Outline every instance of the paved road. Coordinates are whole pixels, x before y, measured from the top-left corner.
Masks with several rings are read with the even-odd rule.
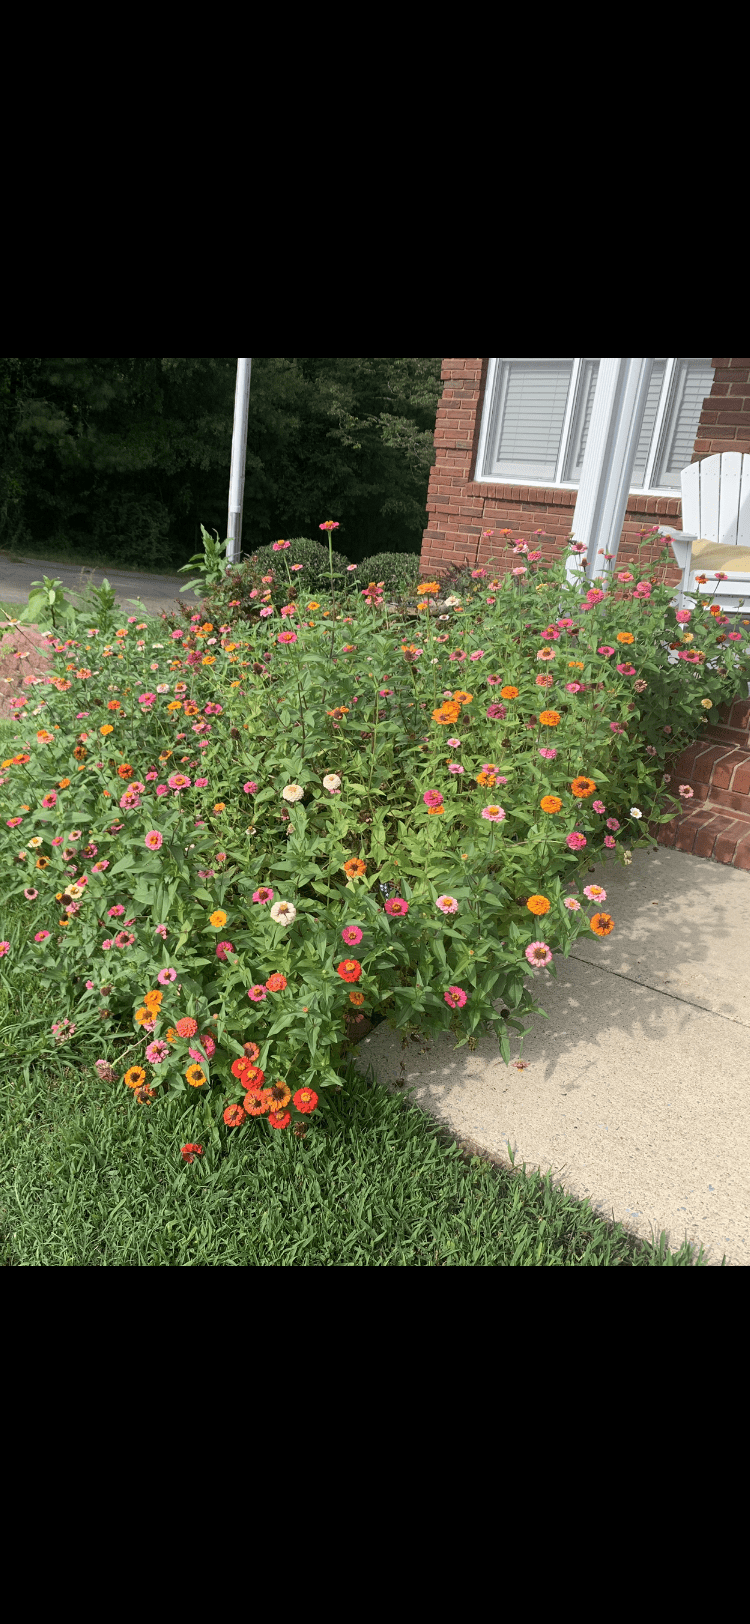
[[[32,581],[40,580],[44,575],[60,579],[65,587],[73,591],[82,590],[90,579],[97,587],[106,578],[115,591],[117,604],[124,608],[132,598],[140,598],[146,612],[157,614],[178,602],[186,602],[193,605],[196,601],[192,591],[180,593],[180,587],[184,585],[186,576],[161,576],[138,572],[111,570],[99,570],[65,565],[41,559],[20,558],[16,559],[0,556],[0,601],[26,603]]]

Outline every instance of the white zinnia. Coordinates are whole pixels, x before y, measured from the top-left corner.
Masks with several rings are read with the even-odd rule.
[[[282,790],[282,798],[293,804],[303,798],[304,792],[303,788],[296,784],[289,784]]]
[[[332,773],[325,776],[322,781],[324,789],[333,792],[340,788],[342,780],[338,775]]]
[[[630,815],[638,819],[642,818],[642,813],[640,809],[636,807],[631,807],[630,811]]]
[[[444,600],[446,607],[451,607],[459,605],[461,602],[461,598],[455,595],[451,595]]]
[[[284,901],[279,901],[272,906],[270,913],[275,922],[285,926],[290,925],[296,917],[296,909],[291,903]]]

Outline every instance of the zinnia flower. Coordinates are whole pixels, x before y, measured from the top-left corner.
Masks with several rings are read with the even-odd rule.
[[[318,1096],[316,1092],[309,1088],[301,1088],[294,1093],[293,1102],[297,1110],[303,1114],[310,1114],[314,1112],[318,1103]]]
[[[198,1023],[192,1016],[186,1016],[177,1021],[175,1030],[180,1037],[184,1039],[192,1038],[198,1032]]]
[[[548,945],[541,941],[537,941],[530,944],[525,950],[525,955],[529,963],[534,967],[543,967],[550,963],[552,959],[552,953]]]
[[[340,789],[341,783],[341,778],[336,774],[328,774],[322,778],[323,787],[330,793],[335,793]]]
[[[228,915],[221,909],[216,909],[210,917],[210,923],[213,928],[221,928],[226,924]]]
[[[606,811],[606,806],[601,800],[597,800],[592,803],[594,811],[601,815]]]
[[[595,885],[584,886],[584,895],[593,902],[602,903],[606,900],[607,893],[601,886]]]
[[[364,994],[359,990],[352,990],[349,995],[349,1000],[352,1005],[359,1007],[363,1005],[365,1001]]]
[[[204,1085],[206,1081],[206,1076],[199,1063],[193,1063],[185,1070],[185,1077],[191,1087],[200,1087]]]
[[[504,809],[497,805],[490,805],[482,809],[481,815],[483,819],[494,822],[504,821],[506,815]]]
[[[181,1147],[181,1154],[185,1163],[192,1163],[197,1155],[203,1155],[203,1147],[195,1143],[187,1143]]]
[[[630,815],[636,819],[640,819],[642,816],[641,810],[636,807],[630,807]]]
[[[579,831],[573,831],[566,836],[566,844],[570,850],[577,850],[581,849],[587,845],[586,837]]]
[[[291,803],[295,803],[301,800],[304,795],[304,789],[300,786],[296,784],[289,784],[282,791],[282,798]]]
[[[436,906],[445,914],[455,914],[458,910],[458,900],[446,894],[436,898]]]
[[[528,910],[533,914],[539,916],[543,915],[550,911],[551,903],[544,895],[534,894],[527,899],[526,905]]]
[[[591,930],[600,937],[608,936],[614,928],[614,921],[610,915],[606,913],[600,912],[592,916],[589,922]]]
[[[538,750],[539,755],[547,760],[552,760],[556,759],[557,753],[556,749],[545,747]]]
[[[245,1120],[245,1113],[242,1105],[238,1104],[231,1104],[223,1111],[223,1119],[228,1127],[237,1127]]]
[[[683,784],[678,787],[678,792],[681,798],[686,799],[693,798],[694,793],[693,789],[689,785]]]
[[[248,991],[247,995],[250,1000],[254,1002],[262,1002],[267,996],[265,988],[259,984],[254,984]]]
[[[460,763],[448,762],[447,765],[449,772],[454,775],[460,775],[464,773],[465,769]]]
[[[341,933],[341,937],[345,941],[347,945],[358,945],[363,937],[363,932],[359,927],[352,925],[344,928]]]
[[[423,796],[423,802],[430,808],[442,806],[444,799],[441,793],[433,789],[425,792]]]
[[[407,914],[410,904],[400,897],[394,897],[385,902],[385,912],[390,916],[401,916]]]
[[[356,858],[352,858],[343,864],[343,870],[349,879],[361,877],[366,873],[366,865],[363,860]]]
[[[562,805],[562,801],[557,796],[551,795],[545,795],[540,802],[541,809],[547,813],[552,814],[558,813],[561,809]]]
[[[272,906],[270,910],[270,916],[278,925],[287,926],[291,925],[296,917],[297,910],[291,903],[284,901],[279,901]]]
[[[123,1081],[128,1088],[133,1089],[140,1087],[146,1080],[146,1073],[141,1067],[133,1066],[126,1071]]]
[[[467,995],[465,991],[458,986],[451,986],[444,992],[444,998],[447,1004],[453,1009],[461,1008],[467,1003]]]
[[[160,849],[163,843],[163,835],[158,831],[153,830],[148,832],[145,838],[144,843],[149,849],[157,851]]]
[[[558,725],[560,721],[560,715],[552,710],[544,710],[539,716],[539,721],[542,725],[554,727]]]
[[[358,960],[352,959],[345,959],[338,964],[337,969],[337,974],[346,982],[350,983],[358,981],[362,973],[362,967]]]
[[[161,968],[157,975],[157,979],[160,985],[164,986],[175,981],[177,977],[177,973],[175,969],[171,967]]]
[[[291,1119],[289,1111],[275,1111],[269,1108],[269,1113],[268,1117],[269,1125],[275,1129],[283,1129],[287,1127]],[[269,1091],[272,1097],[273,1090]]]
[[[486,713],[487,718],[491,720],[504,720],[507,715],[507,711],[506,707],[500,704],[493,703],[487,708]]]
[[[285,990],[288,984],[284,975],[278,972],[271,975],[265,984],[267,990],[273,992]]]
[[[568,897],[564,899],[564,906],[570,911],[580,911],[581,907],[580,901],[574,897]]]
[[[590,779],[584,776],[579,776],[572,781],[571,786],[571,790],[575,797],[579,799],[586,798],[595,792],[596,788],[596,784]]]

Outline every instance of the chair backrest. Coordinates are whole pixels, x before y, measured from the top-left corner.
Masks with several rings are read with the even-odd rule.
[[[723,545],[750,546],[750,453],[726,452],[704,458],[681,471],[682,523],[684,531]]]

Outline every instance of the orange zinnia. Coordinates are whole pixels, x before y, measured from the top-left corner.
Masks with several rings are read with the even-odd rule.
[[[634,641],[634,635],[629,632],[622,632],[617,634],[616,641],[622,644],[632,644]]]
[[[346,862],[343,866],[344,871],[350,879],[363,876],[366,871],[366,865],[361,859],[353,858]]]
[[[418,595],[427,594],[437,594],[439,590],[439,584],[436,582],[426,582],[420,584],[417,588]]]
[[[459,703],[464,705],[470,703],[473,699],[473,695],[463,690],[455,690],[453,696],[453,703]]]
[[[501,697],[507,699],[513,699],[518,697],[519,691],[515,686],[506,686],[501,689]]]
[[[550,901],[543,895],[536,894],[529,897],[526,903],[527,909],[535,915],[540,916],[546,914],[550,909]]]
[[[123,762],[117,769],[118,776],[125,780],[133,776],[133,769],[131,765]]]
[[[540,802],[541,809],[547,813],[554,814],[560,811],[562,806],[562,802],[557,796],[551,795],[547,795],[542,798]]]
[[[608,936],[614,928],[614,921],[610,915],[606,913],[601,912],[594,915],[589,922],[591,930],[600,937]]]
[[[146,1074],[143,1069],[137,1066],[133,1066],[127,1070],[123,1079],[127,1087],[134,1089],[139,1087],[146,1082]]]
[[[364,1004],[365,1000],[364,995],[360,990],[352,990],[349,995],[349,1001],[354,1005],[358,1007]]]
[[[260,1094],[250,1093],[246,1094],[244,1101],[244,1109],[247,1114],[251,1116],[257,1116],[264,1114],[270,1110],[272,1102],[270,1095],[270,1090],[263,1089]]]
[[[596,791],[596,784],[590,779],[584,776],[579,776],[574,779],[571,784],[571,792],[579,799],[588,797]]]
[[[552,710],[546,710],[539,714],[539,720],[542,725],[551,726],[557,726],[561,719],[559,714]]]

